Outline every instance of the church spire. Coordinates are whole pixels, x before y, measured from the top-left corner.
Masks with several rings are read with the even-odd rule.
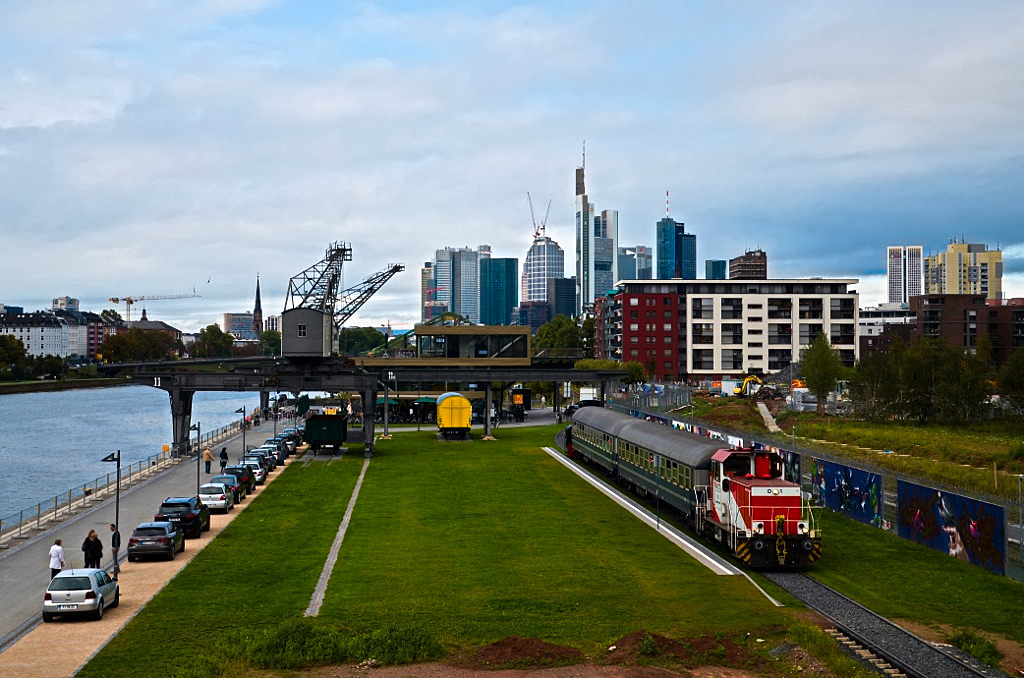
[[[263,324],[259,278],[257,274],[257,280],[255,298],[255,305],[253,313],[253,330],[258,338],[263,330]]]

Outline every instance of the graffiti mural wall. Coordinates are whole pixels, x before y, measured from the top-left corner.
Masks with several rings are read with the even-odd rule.
[[[815,458],[811,460],[813,483],[812,496],[817,504],[828,507],[831,511],[841,513],[860,522],[878,527],[882,526],[881,477],[877,474]]]
[[[898,480],[899,536],[947,553],[953,557],[1004,574],[1004,516],[1002,507],[962,496]]]

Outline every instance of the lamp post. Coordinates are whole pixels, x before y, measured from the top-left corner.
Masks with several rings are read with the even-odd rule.
[[[793,453],[794,452],[796,452],[795,437],[795,425],[791,429]]]
[[[116,462],[115,504],[115,529],[119,531],[119,507],[120,485],[120,471],[121,453],[119,449],[117,452],[108,455],[101,460],[103,462]],[[114,567],[115,579],[120,570],[117,562],[117,553],[115,550],[114,557]]]
[[[242,435],[243,439],[242,452],[243,457],[246,451],[245,444],[245,430],[246,426],[245,417],[245,408],[244,406],[235,411],[236,414],[242,414],[241,423]]]
[[[200,452],[201,444],[201,425],[198,421],[188,429],[197,431],[196,458],[197,471],[196,478],[197,483],[196,486],[196,494],[199,495],[200,479],[200,466],[201,456]]]

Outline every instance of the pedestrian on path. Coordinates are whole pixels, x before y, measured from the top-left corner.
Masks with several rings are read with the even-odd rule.
[[[223,472],[229,460],[227,451],[226,446],[221,449],[219,456],[220,462],[220,468],[221,472]]]
[[[58,538],[50,548],[49,552],[51,575],[51,579],[55,577],[65,566],[64,555],[64,551],[62,547],[62,540]]]
[[[99,539],[96,531],[91,529],[83,542],[82,549],[84,553],[85,565],[86,568],[99,568],[102,555],[102,543]]]
[[[210,446],[208,445],[205,449],[203,453],[203,460],[205,464],[205,473],[210,474],[211,472],[211,464],[214,459]]]
[[[108,525],[111,532],[111,546],[113,554],[113,569],[114,579],[116,579],[119,572],[118,555],[121,544],[121,537],[116,525],[112,523]]]

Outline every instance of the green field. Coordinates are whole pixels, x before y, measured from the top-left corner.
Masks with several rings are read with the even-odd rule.
[[[226,676],[265,675],[267,670],[327,663],[355,663],[370,655],[401,663],[455,655],[509,636],[536,637],[598,657],[623,636],[641,630],[675,639],[716,638],[722,643],[760,636],[770,641],[750,651],[762,654],[789,637],[829,662],[838,675],[852,675],[831,652],[835,645],[771,604],[741,577],[716,577],[542,452],[558,428],[503,429],[500,442],[439,443],[432,432],[408,432],[378,443],[317,621],[302,619],[364,460],[358,453],[334,461],[294,462],[81,671],[81,676],[134,675]],[[815,575],[886,614],[928,623],[965,624],[1020,640],[1021,586],[869,528],[826,515],[825,558]]]

